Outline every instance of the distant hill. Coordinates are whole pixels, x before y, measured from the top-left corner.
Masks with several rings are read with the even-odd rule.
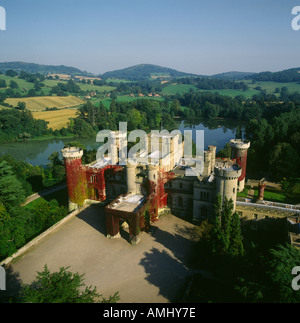
[[[90,73],[84,72],[76,68],[62,65],[57,66],[53,65],[45,65],[32,63],[20,62],[0,62],[0,71],[5,72],[11,69],[17,71],[24,71],[30,73],[52,74],[59,74],[80,75],[91,75]]]
[[[166,79],[170,78],[183,77],[197,76],[199,75],[188,73],[180,72],[176,70],[168,68],[155,65],[147,64],[142,64],[118,70],[107,72],[100,76],[104,79],[113,78],[130,80],[131,81],[137,81],[145,79],[166,78]]]
[[[251,76],[250,78],[256,81],[263,81],[284,82],[300,82],[300,67],[298,68],[293,68],[277,72],[265,72],[257,73]]]
[[[241,80],[246,78],[250,78],[256,73],[247,72],[243,72],[231,71],[233,72],[229,72],[212,75],[211,78],[224,79],[229,80]]]

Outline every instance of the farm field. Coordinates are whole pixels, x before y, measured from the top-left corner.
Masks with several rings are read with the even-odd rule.
[[[98,91],[100,93],[113,91],[115,88],[116,87],[106,86],[99,86],[90,84],[76,83],[81,89],[83,91],[94,91],[94,92]]]
[[[137,100],[145,99],[146,100],[156,100],[161,101],[165,99],[161,97],[131,97],[127,96],[123,95],[125,96],[118,96],[116,101],[119,102],[131,102]],[[101,101],[106,108],[108,109],[110,106],[112,99],[108,98],[100,100],[96,100],[93,103],[94,105],[99,106],[100,102]]]
[[[256,87],[260,86],[262,89],[267,91],[267,93],[274,93],[276,88],[282,89],[280,88],[284,87],[287,87],[289,92],[299,92],[300,94],[300,83],[294,82],[284,83],[276,82],[258,81],[254,84],[253,85],[251,80],[246,80],[245,82],[249,87],[253,89]]]
[[[275,94],[275,89],[277,88],[281,89],[283,87],[287,87],[289,92],[296,92],[300,93],[300,83],[295,82],[285,83],[273,82],[269,82],[263,81],[252,84],[252,80],[243,80],[249,87],[248,91],[236,90],[232,89],[216,90],[207,90],[197,89],[195,86],[186,84],[172,84],[165,87],[162,91],[163,94],[168,95],[183,94],[189,92],[192,87],[196,91],[218,93],[221,95],[232,97],[240,96],[244,96],[246,99],[250,99],[254,95],[261,93],[260,91],[255,89],[257,87],[261,87],[262,90],[266,90],[267,94],[274,94],[278,96],[278,94]]]
[[[189,92],[191,88],[196,91],[197,91],[197,88],[195,86],[187,84],[172,84],[163,88],[162,93],[168,95],[182,94],[187,93]]]
[[[246,91],[230,89],[225,89],[223,90],[197,90],[203,92],[208,92],[217,93],[224,96],[228,96],[233,98],[237,96],[242,96],[248,99],[252,98],[253,95],[258,94],[261,92],[253,89],[250,89]]]
[[[27,94],[29,90],[34,88],[34,84],[26,81],[27,80],[20,79],[16,77],[12,77],[0,74],[0,80],[5,80],[6,84],[7,84],[7,88],[1,88],[0,87],[0,92],[3,92],[8,88],[9,88],[10,81],[15,81],[18,85],[19,89],[17,90],[23,94]]]
[[[46,96],[44,97],[40,97],[18,98],[9,98],[5,100],[5,103],[7,103],[14,106],[17,106],[18,102],[25,102],[26,104],[26,109],[27,109],[33,112],[39,112],[45,110],[47,109],[45,108],[51,108],[55,107],[59,109],[74,107],[78,106],[85,103],[86,102],[81,99],[73,96],[62,97],[50,96]]]
[[[76,117],[77,109],[60,109],[62,110],[33,112],[33,117],[37,119],[41,119],[46,121],[49,122],[48,127],[54,129],[52,130],[60,129],[67,126],[68,123],[70,118],[74,118]]]

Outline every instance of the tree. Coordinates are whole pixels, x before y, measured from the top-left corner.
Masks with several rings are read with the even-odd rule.
[[[269,164],[273,174],[272,174],[275,179],[278,180],[282,179],[284,177],[289,178],[297,176],[298,170],[298,165],[300,164],[300,160],[299,156],[294,148],[288,143],[278,143],[273,149],[270,156]]]
[[[236,212],[232,213],[234,208],[232,199],[228,200],[226,196],[222,204],[222,199],[220,195],[218,195],[215,204],[215,215],[212,222],[212,227],[210,235],[210,242],[212,254],[233,257],[243,255],[243,247],[241,229],[240,221],[239,216]]]
[[[234,212],[232,216],[231,215],[229,238],[229,254],[233,256],[242,256],[244,253],[243,241],[242,240],[241,225],[239,215],[237,212]]]
[[[267,263],[267,269],[266,271],[271,281],[269,285],[271,290],[272,301],[287,303],[300,303],[300,292],[294,291],[291,287],[291,283],[293,278],[292,274],[292,269],[300,264],[300,254],[299,250],[288,244],[280,245],[276,248],[270,250],[270,259]]]
[[[0,88],[6,88],[7,86],[6,81],[1,79],[0,82]]]
[[[6,76],[14,77],[18,75],[19,74],[15,71],[11,69],[6,71]]]
[[[24,111],[26,108],[26,103],[24,102],[18,102],[17,107],[18,109]]]
[[[78,118],[76,118],[74,124],[73,129],[72,129],[74,133],[77,137],[86,138],[90,138],[96,135],[96,133],[92,127],[92,126],[82,119]]]
[[[18,206],[24,201],[25,197],[25,193],[21,183],[14,174],[11,166],[4,160],[0,162],[0,201],[7,210],[9,210],[14,207]]]
[[[61,267],[58,272],[51,273],[46,264],[43,271],[38,273],[35,280],[31,284],[22,286],[20,294],[23,302],[36,303],[116,303],[119,299],[118,292],[106,299],[97,293],[96,287],[86,286],[83,279],[84,275],[75,274],[69,271],[69,267]]]
[[[18,89],[19,88],[18,83],[13,80],[11,80],[10,83],[10,88],[14,89]]]
[[[24,132],[22,133],[21,133],[18,135],[19,139],[23,139],[21,140],[26,141],[31,138],[31,134]]]

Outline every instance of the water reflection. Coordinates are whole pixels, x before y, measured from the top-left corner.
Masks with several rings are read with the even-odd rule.
[[[96,142],[96,138],[91,138],[87,139],[83,138],[78,138],[74,139],[57,139],[41,141],[16,142],[10,143],[4,143],[0,144],[0,154],[9,154],[18,161],[26,161],[34,166],[37,165],[45,166],[49,163],[48,158],[53,152],[62,150],[65,144],[72,141],[79,141],[89,150],[94,149],[98,149],[101,144]],[[223,148],[229,140],[235,138],[235,135],[237,126],[243,129],[243,125],[239,124],[235,121],[222,120],[215,119],[217,120],[202,121],[196,121],[192,124],[182,121],[179,125],[179,130],[182,132],[186,130],[204,130],[204,141],[205,149],[209,145],[213,145],[217,146],[217,151]],[[196,132],[193,131],[193,140],[195,141]]]
[[[19,161],[25,161],[35,166],[38,165],[45,166],[49,163],[48,158],[53,152],[57,151],[60,153],[61,149],[63,149],[65,144],[72,141],[79,141],[89,150],[94,149],[98,149],[100,144],[94,139],[77,138],[75,139],[58,139],[39,141],[18,142],[8,143],[4,143],[0,144],[0,154],[10,154],[14,158]]]

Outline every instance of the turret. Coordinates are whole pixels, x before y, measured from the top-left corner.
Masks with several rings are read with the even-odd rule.
[[[225,198],[225,196],[228,200],[232,199],[234,207],[235,209],[236,203],[236,197],[237,193],[238,179],[241,175],[242,171],[240,165],[236,164],[231,165],[229,164],[225,164],[221,163],[223,164],[216,164],[214,171],[215,176],[216,180],[216,193],[217,195],[221,195],[222,199],[223,202]]]
[[[205,177],[210,176],[210,175],[212,171],[212,167],[211,169],[212,163],[211,165],[212,159],[212,155],[210,151],[204,151],[204,163],[203,176]]]
[[[131,192],[132,194],[136,194],[136,166],[128,163],[126,167],[127,183],[127,192]]]
[[[247,150],[249,149],[250,145],[250,141],[241,139],[234,139],[230,141],[230,146],[232,150],[232,154],[231,158],[236,160],[236,163],[241,166],[242,170],[241,176],[239,177],[238,182],[238,189],[240,192],[244,190],[245,182],[246,171],[247,157]]]
[[[211,154],[211,170],[213,171],[215,166],[216,156],[216,151],[217,147],[215,146],[209,146],[208,149],[209,147],[209,151]]]
[[[70,212],[76,209],[83,204],[85,195],[83,192],[84,187],[82,181],[81,171],[80,168],[82,164],[81,159],[83,152],[80,148],[74,147],[70,147],[61,150],[65,165],[67,182],[68,191],[69,199],[69,210]]]

